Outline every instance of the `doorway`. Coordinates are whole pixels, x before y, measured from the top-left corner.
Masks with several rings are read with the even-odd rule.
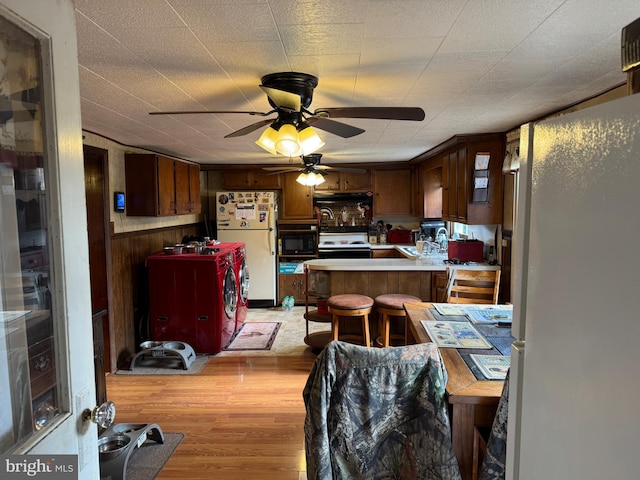
[[[88,236],[92,310],[94,345],[94,364],[96,376],[96,387],[97,405],[101,404],[107,400],[105,374],[110,371],[111,359],[110,347],[109,294],[110,237],[108,223],[109,219],[108,178],[108,151],[89,146],[84,146],[84,172],[86,199],[87,227]]]

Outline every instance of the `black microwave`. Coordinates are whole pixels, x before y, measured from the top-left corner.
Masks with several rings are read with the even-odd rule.
[[[284,256],[291,255],[317,255],[317,234],[314,232],[293,232],[291,233],[282,233],[280,236],[279,245],[280,255]]]

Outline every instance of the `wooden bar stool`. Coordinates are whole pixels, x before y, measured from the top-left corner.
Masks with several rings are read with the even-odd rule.
[[[340,321],[341,317],[362,317],[362,335],[344,335],[340,340],[347,341],[351,339],[362,340],[363,344],[368,347],[371,346],[369,327],[369,317],[374,303],[373,299],[367,296],[358,294],[342,294],[329,297],[327,301],[328,308],[332,315],[332,340],[339,340]]]
[[[377,341],[384,347],[388,347],[390,344],[391,337],[401,340],[403,344],[406,344],[406,313],[403,307],[403,303],[416,302],[422,302],[420,298],[411,295],[401,294],[384,294],[376,297],[374,302],[375,308],[379,316],[379,331],[381,338]],[[401,335],[400,334],[392,335],[390,333],[392,317],[401,317],[405,329],[405,333]]]

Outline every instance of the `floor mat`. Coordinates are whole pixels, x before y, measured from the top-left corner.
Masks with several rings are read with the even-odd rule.
[[[273,344],[282,322],[246,322],[237,333],[229,345],[224,350],[228,351],[241,350],[269,350]]]

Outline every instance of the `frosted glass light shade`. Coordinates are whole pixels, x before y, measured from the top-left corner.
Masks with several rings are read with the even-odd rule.
[[[323,183],[325,180],[323,175],[315,172],[310,171],[308,172],[303,172],[297,177],[296,181],[301,184],[307,186],[315,186]]]
[[[272,127],[268,127],[262,134],[261,136],[255,143],[262,148],[274,155],[278,154],[277,153],[275,146],[278,135],[278,131],[274,130]]]
[[[301,154],[298,138],[298,133],[295,127],[291,124],[285,124],[278,130],[278,137],[275,143],[275,148],[278,153],[287,156],[297,156]]]
[[[306,127],[298,133],[299,140],[300,146],[302,150],[302,155],[307,155],[313,153],[325,144],[312,127]]]

